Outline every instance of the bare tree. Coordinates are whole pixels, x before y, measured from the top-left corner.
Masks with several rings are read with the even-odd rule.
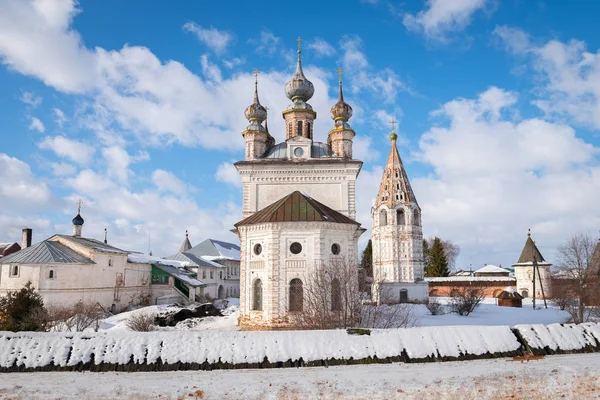
[[[567,241],[558,247],[558,269],[564,273],[572,283],[572,288],[573,296],[577,303],[577,310],[571,314],[575,323],[586,322],[593,313],[589,309],[586,313],[586,307],[591,306],[596,298],[600,287],[598,277],[598,266],[594,264],[594,252],[596,245],[595,241],[588,234],[574,234]]]
[[[302,288],[302,305],[294,304],[294,308],[298,309],[291,313],[291,326],[303,329],[322,329],[345,328],[357,326],[360,316],[360,293],[358,285],[359,266],[349,262],[345,259],[338,258],[322,264],[304,276],[304,284]]]
[[[434,297],[430,297],[426,302],[425,304],[427,308],[431,315],[440,315],[444,314],[444,306]]]
[[[381,329],[414,327],[418,325],[419,319],[414,305],[406,303],[399,303],[400,299],[393,285],[386,285],[386,275],[379,275],[374,278],[373,287],[374,301],[368,304],[364,304],[361,311],[361,315],[360,326],[364,328],[377,328]]]
[[[452,270],[454,269],[456,264],[456,260],[460,252],[460,248],[461,247],[449,240],[440,238],[443,250],[447,260],[449,269]],[[435,238],[428,238],[424,240],[424,257],[425,267],[428,263],[429,252],[433,245]]]
[[[484,287],[478,286],[461,287],[460,289],[453,290],[453,296],[450,300],[449,307],[450,311],[458,314],[462,316],[466,316],[473,312],[479,305],[485,296],[485,291]]]

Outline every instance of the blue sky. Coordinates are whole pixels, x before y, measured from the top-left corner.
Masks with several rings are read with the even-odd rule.
[[[517,259],[529,227],[546,258],[555,261],[555,247],[576,231],[596,236],[600,223],[600,179],[598,131],[600,127],[600,38],[594,34],[600,3],[586,1],[465,0],[309,2],[232,3],[188,1],[144,1],[0,0],[0,241],[18,241],[22,226],[34,227],[34,240],[69,231],[78,198],[83,198],[84,235],[101,238],[106,226],[111,244],[126,248],[168,255],[176,251],[187,228],[194,244],[208,237],[236,241],[229,231],[241,215],[241,190],[233,162],[243,158],[244,108],[252,101],[253,69],[260,69],[259,88],[262,103],[269,107],[269,128],[279,142],[284,137],[281,111],[288,105],[282,88],[293,72],[297,37],[301,35],[305,73],[317,88],[311,103],[318,113],[315,140],[324,141],[333,123],[328,115],[337,93],[337,68],[343,68],[345,99],[354,107],[355,155],[365,162],[357,187],[358,221],[370,228],[370,209],[389,149],[389,120],[399,120],[400,152],[423,212],[424,233],[452,240],[462,248],[457,267],[487,263],[509,265]]]

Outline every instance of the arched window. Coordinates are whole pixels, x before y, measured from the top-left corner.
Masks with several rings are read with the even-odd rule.
[[[297,121],[297,136],[303,136],[303,121]]]
[[[311,123],[309,122],[307,122],[307,137],[310,138],[312,137],[311,127]]]
[[[387,225],[387,213],[385,209],[383,209],[380,211],[379,218],[379,226],[383,226]]]
[[[289,128],[289,137],[292,137],[293,135],[293,125],[291,121],[288,126]]]
[[[219,279],[223,279],[223,271],[220,271],[219,274]]]
[[[342,311],[341,289],[340,283],[338,279],[334,278],[332,281],[331,286],[331,310],[334,311]]]
[[[49,279],[53,279],[55,278],[55,274],[54,270],[50,270],[49,273]]]
[[[418,210],[414,210],[413,215],[413,225],[419,225],[420,223],[419,218],[419,214]]]
[[[289,312],[299,312],[303,311],[303,284],[301,280],[297,278],[290,281],[289,296]]]
[[[263,292],[262,287],[262,282],[259,278],[254,281],[253,288],[253,305],[252,309],[258,311],[262,311],[263,307],[262,296]]]
[[[220,299],[223,299],[225,297],[225,293],[224,288],[221,284],[218,289],[217,297]]]
[[[397,225],[404,225],[406,224],[406,220],[404,210],[400,209],[398,210],[397,211]]]
[[[11,272],[11,276],[17,276],[19,273],[19,267],[16,265],[12,267]]]
[[[202,272],[202,279],[206,279],[206,270],[203,269]]]
[[[438,295],[438,290],[436,289],[431,289],[429,292],[429,296],[432,297],[434,297]]]
[[[408,290],[406,289],[401,289],[399,293],[399,299],[400,303],[404,303],[408,302]]]
[[[521,292],[522,297],[524,298],[528,298],[529,296],[528,290],[524,289],[522,289]]]

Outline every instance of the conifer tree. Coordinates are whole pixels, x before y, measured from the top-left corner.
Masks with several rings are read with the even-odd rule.
[[[25,286],[17,291],[10,291],[4,296],[0,297],[0,330],[15,331],[41,331],[45,330],[45,320],[44,316],[46,313],[42,298],[29,281]]]
[[[447,258],[441,241],[438,237],[435,237],[433,244],[429,252],[429,262],[427,268],[427,277],[444,277],[449,275],[449,271]]]
[[[373,276],[372,250],[372,242],[373,241],[369,240],[367,245],[363,251],[361,261],[361,266],[365,271],[367,276]]]
[[[429,255],[430,251],[428,241],[425,239],[423,239],[423,262],[425,275],[427,276],[427,272],[429,261]]]

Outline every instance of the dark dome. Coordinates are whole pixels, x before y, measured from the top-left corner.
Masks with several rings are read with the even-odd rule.
[[[77,216],[73,218],[72,222],[74,226],[75,225],[82,225],[84,224],[84,220],[79,213]]]

